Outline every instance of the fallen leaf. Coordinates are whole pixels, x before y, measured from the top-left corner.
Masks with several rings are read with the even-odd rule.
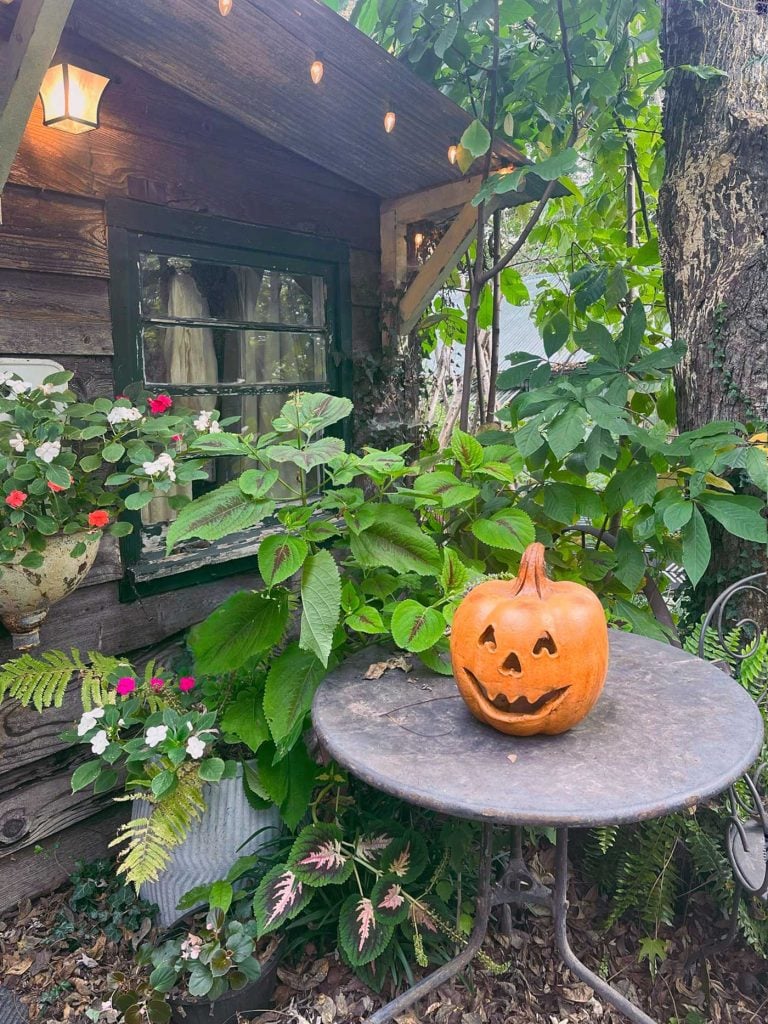
[[[518,755],[514,754],[511,754],[507,755],[507,759],[510,763],[514,763],[518,760]]]
[[[412,670],[412,665],[405,656],[396,656],[381,662],[372,663],[368,668],[364,677],[367,680],[375,680],[381,678],[385,672],[391,669],[398,669],[406,673]]]
[[[16,961],[6,968],[7,974],[14,976],[22,976],[27,972],[34,962],[34,958],[25,958],[25,959]]]

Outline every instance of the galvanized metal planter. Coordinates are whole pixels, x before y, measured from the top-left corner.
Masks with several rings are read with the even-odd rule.
[[[29,553],[29,549],[21,549],[15,554],[13,562],[0,566],[0,619],[11,634],[14,648],[21,650],[39,645],[39,627],[46,617],[50,607],[74,591],[79,585],[92,567],[99,549],[101,532],[83,531],[76,533],[56,535],[46,538],[46,547],[41,553],[43,564],[35,569],[25,567],[19,563]],[[78,543],[85,543],[85,553],[72,558],[71,552]]]
[[[177,910],[178,901],[189,889],[223,878],[239,856],[254,853],[275,837],[282,825],[276,805],[265,810],[255,810],[248,802],[242,781],[242,766],[236,778],[206,785],[204,789],[206,809],[201,818],[193,824],[185,840],[172,851],[169,865],[157,880],[141,885],[141,896],[160,907],[159,925],[169,927],[186,913]],[[150,805],[144,801],[134,801],[133,818],[144,817],[150,812]]]

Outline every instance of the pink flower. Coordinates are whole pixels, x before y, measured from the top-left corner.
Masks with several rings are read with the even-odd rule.
[[[132,677],[123,677],[119,679],[116,689],[117,694],[123,696],[132,692],[137,688],[136,680]]]
[[[90,526],[102,528],[109,524],[110,520],[109,514],[105,511],[100,509],[96,509],[88,514],[88,522]]]
[[[21,507],[29,496],[25,492],[18,490],[12,490],[5,499],[5,503],[12,508],[17,509]]]
[[[181,443],[183,440],[183,435],[179,434],[173,434],[171,440],[177,443]]]
[[[54,493],[58,493],[63,491],[67,488],[48,480],[47,487]]]
[[[152,414],[157,415],[165,412],[172,407],[173,402],[170,396],[166,394],[161,394],[153,398],[148,398],[148,406]]]
[[[183,692],[187,692],[193,690],[196,684],[194,677],[180,677],[178,682],[179,690]]]
[[[158,677],[154,677],[150,679],[150,687],[155,690],[161,690],[164,686],[164,680]]]

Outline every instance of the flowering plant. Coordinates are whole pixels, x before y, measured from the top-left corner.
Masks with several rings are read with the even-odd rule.
[[[94,541],[104,530],[118,537],[131,532],[131,523],[117,521],[123,509],[141,509],[157,493],[167,493],[175,483],[186,483],[206,477],[199,461],[191,460],[177,466],[173,455],[201,433],[212,433],[215,420],[197,430],[190,414],[174,415],[170,396],[161,394],[136,404],[121,396],[114,400],[99,397],[92,402],[80,402],[69,386],[73,373],[63,371],[49,375],[39,386],[11,374],[0,374],[0,565],[11,562],[22,552],[21,564],[28,568],[40,568],[47,536],[87,532]],[[78,557],[85,549],[82,539],[73,543],[72,557]],[[183,504],[184,495],[169,499]]]

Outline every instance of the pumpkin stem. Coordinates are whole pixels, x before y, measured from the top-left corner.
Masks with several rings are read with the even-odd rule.
[[[547,576],[544,557],[545,549],[543,544],[537,542],[528,546],[523,553],[518,574],[513,582],[514,596],[535,591],[542,598],[549,588],[549,580]]]

